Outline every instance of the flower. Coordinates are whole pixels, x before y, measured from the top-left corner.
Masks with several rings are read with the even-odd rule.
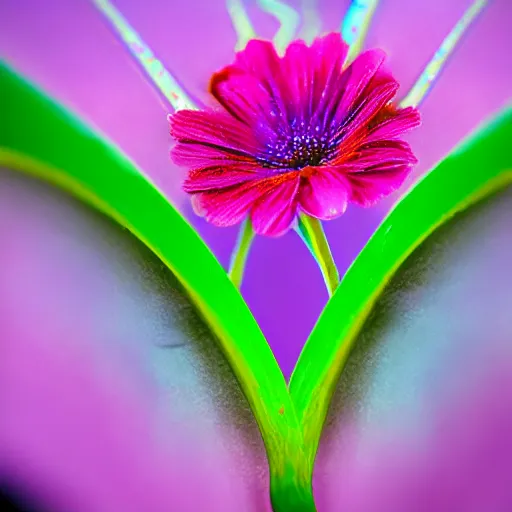
[[[216,226],[230,226],[240,222],[249,214],[255,233],[275,237],[288,231],[299,211],[324,221],[343,215],[348,202],[368,207],[399,187],[417,161],[409,145],[399,136],[420,124],[419,112],[413,108],[396,108],[391,103],[400,85],[383,66],[386,53],[377,49],[365,51],[344,69],[348,46],[336,32],[314,40],[309,48],[302,40],[289,45],[283,57],[279,57],[271,42],[252,39],[243,51],[237,53],[235,62],[213,75],[209,90],[221,108],[200,110],[180,110],[170,117],[170,133],[177,142],[170,153],[174,163],[191,169],[183,189],[191,194],[194,211]]]

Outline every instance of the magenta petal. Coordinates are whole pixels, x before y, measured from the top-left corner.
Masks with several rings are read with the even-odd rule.
[[[319,121],[319,116],[332,117],[332,111],[335,106],[332,99],[337,98],[343,93],[340,87],[340,82],[342,75],[344,62],[346,60],[349,48],[347,44],[343,41],[340,33],[332,33],[322,38],[316,39],[311,48],[313,54],[313,58],[318,59],[320,64],[316,72],[315,81],[319,84],[314,86],[315,92],[315,98],[319,96],[317,106],[312,119],[312,124],[317,124]]]
[[[341,33],[337,32],[333,32],[315,39],[311,46],[312,57],[318,62],[322,62],[321,71],[330,70],[332,69],[332,63],[335,62],[343,65],[348,54],[349,46],[342,38]]]
[[[346,177],[350,185],[350,201],[364,207],[372,206],[379,200],[398,189],[403,183],[411,171],[411,165],[395,164],[390,164],[380,169],[355,173],[348,173]]]
[[[313,62],[311,62],[310,48],[302,41],[295,41],[289,45],[283,60],[283,67],[285,71],[286,79],[286,90],[285,94],[288,106],[287,117],[289,123],[294,123],[298,124],[310,118],[314,108],[314,90],[315,85],[314,78],[315,71]]]
[[[304,179],[300,189],[299,200],[300,208],[309,215],[322,220],[329,220],[337,217],[341,215],[345,212],[349,195],[349,186],[347,181],[343,175],[335,170],[328,168],[319,168],[317,172]]]
[[[396,138],[408,131],[420,125],[421,123],[420,115],[417,109],[409,107],[404,109],[400,109],[395,112],[388,115],[385,120],[378,124],[371,130],[366,142],[373,142],[383,140],[391,140]]]
[[[350,141],[352,137],[357,137],[359,129],[365,129],[372,118],[384,107],[390,102],[395,95],[398,89],[398,84],[395,82],[389,82],[375,87],[364,99],[352,115],[348,124],[344,126],[343,131],[345,131],[345,140],[342,142],[341,149],[343,148],[343,142]]]
[[[282,67],[280,59],[271,41],[251,40],[243,51],[237,53],[235,62],[231,69],[246,73],[256,79],[260,85],[269,95],[277,117],[282,120],[286,114],[286,107],[283,98],[283,93],[286,89],[286,79],[283,75]],[[282,123],[283,128],[287,127],[286,123]]]
[[[181,143],[194,144],[198,152],[202,152],[202,145],[213,146],[225,151],[250,158],[260,150],[259,145],[250,129],[245,125],[225,112],[185,110],[181,110],[170,116],[170,132],[172,137]]]
[[[220,227],[235,225],[242,221],[259,198],[267,192],[275,187],[275,180],[271,178],[248,181],[228,188],[224,188],[203,192],[193,196],[193,204],[195,212],[213,224]]]
[[[212,94],[223,107],[233,116],[251,128],[258,140],[264,142],[275,137],[277,128],[281,120],[279,113],[279,106],[268,90],[253,76],[232,67],[228,68],[214,75],[211,81],[210,88]]]
[[[177,143],[171,151],[171,157],[174,163],[179,166],[183,166],[193,170],[209,167],[235,168],[251,169],[257,167],[257,162],[251,157],[236,154],[229,150],[211,146],[188,143]]]
[[[334,124],[342,123],[347,117],[351,117],[351,113],[355,105],[361,98],[362,94],[385,60],[386,54],[381,50],[376,49],[369,50],[359,55],[344,71],[338,85],[342,95],[340,99],[335,97],[331,101],[334,105],[336,109],[336,114],[334,120]]]
[[[297,204],[297,195],[300,179],[298,172],[292,173],[292,172],[273,179],[275,185],[258,200],[251,213],[252,226],[256,234],[276,237],[281,235],[289,229],[296,216]]]
[[[362,206],[370,206],[374,204],[380,199],[394,191],[400,187],[410,172],[416,160],[408,144],[400,139],[370,144],[365,146],[346,163],[337,167],[338,172],[342,173],[348,182],[350,189],[349,200]]]
[[[278,75],[272,75],[272,71],[279,70],[280,63],[280,59],[271,41],[269,41],[254,39],[249,41],[245,48],[241,51],[237,52],[234,66],[245,72],[249,73],[258,78],[263,82],[271,83]]]
[[[183,190],[188,193],[195,193],[228,188],[249,181],[263,178],[256,170],[244,170],[239,168],[227,170],[220,167],[210,167],[191,171],[188,176],[183,185]]]
[[[283,59],[283,67],[288,85],[287,92],[287,100],[292,107],[289,111],[290,121],[310,121],[311,126],[317,124],[326,114],[325,108],[327,104],[334,97],[339,97],[340,92],[339,83],[343,65],[348,52],[348,46],[342,39],[340,33],[332,33],[315,40],[310,48],[302,41],[297,41],[290,44]]]
[[[409,144],[401,140],[389,140],[376,142],[362,146],[357,153],[354,154],[351,159],[342,166],[338,166],[338,169],[343,169],[349,173],[357,173],[361,172],[374,171],[397,164],[402,165],[412,165],[418,162],[411,150]]]

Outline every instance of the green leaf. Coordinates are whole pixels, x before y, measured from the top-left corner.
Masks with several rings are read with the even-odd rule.
[[[246,397],[258,423],[268,455],[273,499],[283,507],[300,503],[304,510],[313,510],[310,481],[311,468],[305,466],[301,434],[284,378],[272,353],[250,311],[218,262],[194,230],[167,200],[133,164],[103,137],[97,135],[2,63],[0,67],[0,81],[3,103],[0,143],[0,165],[35,176],[61,188],[107,215],[129,231],[156,255],[175,275],[214,334]]]
[[[409,192],[397,205],[377,230],[350,268],[320,317],[303,350],[290,381],[290,392],[303,428],[307,456],[314,459],[333,392],[360,331],[380,294],[408,256],[433,232],[457,213],[487,196],[503,188],[512,182],[512,153],[509,149],[509,144],[512,139],[512,110],[509,109],[493,122],[480,130],[457,148]]]
[[[431,234],[407,259],[386,285],[357,336],[336,386],[322,433],[315,464],[315,497],[322,512],[356,509],[377,511],[464,510],[474,503],[496,496],[506,496],[510,489],[503,477],[511,473],[510,432],[512,425],[512,404],[507,393],[512,381],[512,185],[454,216]],[[455,480],[462,485],[450,485]]]
[[[123,227],[58,188],[22,173],[0,167],[0,353],[0,379],[2,391],[2,416],[22,423],[13,451],[21,450],[37,436],[49,448],[45,456],[29,455],[36,467],[44,468],[47,461],[74,465],[100,483],[117,458],[120,470],[126,470],[143,490],[141,498],[146,504],[116,505],[117,509],[153,510],[155,493],[164,501],[155,508],[162,510],[207,510],[206,504],[218,501],[223,512],[261,512],[258,503],[269,503],[269,470],[264,444],[253,413],[211,329],[206,324],[174,275],[152,252]],[[57,479],[56,490],[72,487],[78,495],[85,479],[67,471]],[[202,486],[202,493],[176,492],[192,485]],[[162,454],[163,466],[157,471],[152,453]],[[175,492],[159,494],[157,481]],[[23,391],[15,384],[21,380],[31,392]],[[81,446],[90,447],[84,461]],[[144,453],[145,463],[137,459],[136,453]],[[141,473],[154,475],[141,482]],[[18,354],[17,363],[12,364],[13,354]],[[14,400],[5,397],[6,387]],[[15,369],[9,382],[9,368]],[[116,491],[123,496],[123,484]],[[104,435],[111,439],[97,442]],[[43,403],[42,410],[32,404]],[[114,495],[117,486],[111,482]]]

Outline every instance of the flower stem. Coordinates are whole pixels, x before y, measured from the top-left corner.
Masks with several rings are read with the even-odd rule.
[[[245,268],[245,265],[252,242],[254,238],[254,234],[251,223],[248,217],[242,224],[239,232],[238,239],[232,254],[231,259],[230,268],[228,274],[230,279],[237,288],[240,288],[242,281]]]
[[[321,223],[319,220],[303,214],[299,215],[299,222],[297,228],[298,233],[310,250],[317,262],[320,268],[330,296],[333,294],[339,283],[339,274],[335,263]]]
[[[285,469],[285,473],[278,476],[271,472],[270,491],[272,507],[273,512],[316,512],[316,507],[313,495],[311,482],[312,472],[312,467],[309,468],[306,478],[297,478],[297,466],[290,465]]]

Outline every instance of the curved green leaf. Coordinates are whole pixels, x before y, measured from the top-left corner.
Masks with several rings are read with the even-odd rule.
[[[473,503],[491,503],[490,510],[506,510],[511,498],[506,476],[512,474],[511,444],[512,404],[507,391],[512,382],[512,185],[461,212],[433,232],[403,263],[379,296],[354,343],[333,394],[316,456],[313,480],[317,505],[322,512],[350,510],[409,512],[419,510],[451,511],[471,509]],[[492,501],[495,496],[503,500],[502,505]]]
[[[137,169],[125,156],[3,64],[0,71],[3,104],[0,138],[0,165],[36,176],[61,188],[93,206],[130,231],[154,253],[175,275],[215,335],[223,352],[238,380],[256,418],[266,447],[270,468],[272,493],[282,506],[286,503],[310,503],[312,508],[310,481],[311,468],[304,467],[302,437],[283,376],[272,353],[250,311],[218,262],[193,229],[158,190]]]
[[[492,193],[501,189],[512,182],[512,154],[508,148],[512,135],[512,110],[509,109],[496,120],[472,136],[444,160],[406,195],[383,222],[350,268],[322,314],[305,346],[290,381],[290,392],[303,429],[307,456],[312,460],[315,456],[327,412],[335,387],[358,334],[379,296],[391,278],[406,259],[431,233],[457,213]]]
[[[137,476],[135,487],[143,486],[142,503],[113,507],[117,510],[154,510],[156,500],[158,510],[207,510],[217,501],[224,512],[269,510],[269,477],[268,460],[258,426],[242,390],[215,337],[172,272],[128,230],[58,188],[26,174],[0,167],[0,389],[1,425],[14,423],[15,441],[0,426],[0,452],[8,442],[12,453],[28,453],[25,466],[38,467],[43,476],[30,478],[36,481],[46,478],[47,461],[60,468],[51,479],[57,489],[72,488],[74,496],[83,494],[76,488],[91,478],[101,483],[118,453],[120,466]],[[36,437],[49,449],[44,452],[28,450]],[[165,461],[165,470],[159,468],[150,454],[157,452]],[[62,471],[62,464],[81,468],[82,479],[73,471]],[[123,496],[124,483],[110,481],[111,487]],[[199,484],[205,492],[189,494],[185,489]],[[144,452],[147,462],[136,461],[135,452]],[[172,492],[155,490],[155,481]],[[98,441],[105,435],[111,435],[109,443]],[[151,431],[141,434],[141,422]],[[140,474],[153,475],[141,481]],[[90,447],[84,457],[83,446]]]

